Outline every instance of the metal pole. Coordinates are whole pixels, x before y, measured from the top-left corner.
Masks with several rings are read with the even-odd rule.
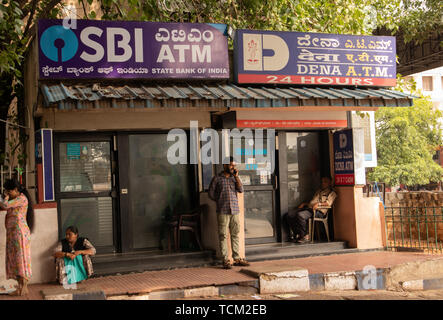
[[[394,247],[396,246],[396,242],[395,229],[395,224],[394,211],[394,207],[392,207],[391,210],[392,219],[393,235]]]
[[[434,207],[433,209],[434,223],[434,229],[435,245],[435,249],[438,250],[438,235],[437,222],[436,209],[438,208]]]
[[[25,188],[28,189],[28,164],[26,164],[25,167]]]
[[[404,247],[404,239],[403,226],[402,211],[400,207],[400,225],[401,231],[402,243],[402,247]]]
[[[429,252],[429,239],[428,224],[427,213],[427,209],[425,206],[424,210],[425,208],[425,218],[426,230],[426,234],[427,248]]]
[[[415,213],[417,221],[418,229],[418,241],[419,247],[421,250],[421,242],[420,227],[420,218],[418,213],[416,209]]]

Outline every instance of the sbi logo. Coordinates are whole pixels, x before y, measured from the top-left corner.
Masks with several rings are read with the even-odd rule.
[[[40,47],[45,56],[49,59],[56,62],[64,62],[69,60],[73,58],[77,52],[78,48],[78,40],[76,35],[71,29],[67,29],[60,25],[52,26],[45,30],[40,39]]]
[[[107,62],[124,62],[130,60],[134,54],[135,58],[135,62],[143,62],[143,33],[141,28],[134,28],[134,48],[130,47],[131,36],[130,32],[124,28],[108,27],[104,30],[100,28],[91,26],[84,28],[80,33],[79,39],[73,30],[60,25],[54,25],[45,30],[41,36],[40,41],[40,46],[41,50],[46,57],[51,60],[58,63],[67,61],[73,58],[77,53],[79,49],[79,40],[89,51],[83,50],[78,58],[90,63],[101,61],[104,57],[106,48]],[[96,40],[106,43],[105,47]],[[105,32],[105,38],[101,38]]]

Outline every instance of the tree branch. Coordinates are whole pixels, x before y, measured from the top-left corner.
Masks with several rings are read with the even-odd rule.
[[[117,2],[114,2],[114,4],[118,11],[120,15],[120,17],[124,18],[123,17],[123,14]]]
[[[30,15],[28,19],[27,24],[24,30],[23,35],[25,37],[32,23],[33,18],[35,13],[36,3],[37,5],[37,0],[33,0],[32,5],[30,12]]]
[[[42,11],[38,18],[42,19],[47,18],[47,17],[51,10],[55,8],[62,0],[53,0],[49,2]],[[23,37],[25,37],[29,34],[30,35],[32,36],[36,31],[36,23],[33,23],[31,27],[29,29],[28,34],[23,34]]]
[[[84,1],[85,0],[81,0],[82,5],[86,20],[87,19],[89,19],[88,16],[86,9],[86,7]]]

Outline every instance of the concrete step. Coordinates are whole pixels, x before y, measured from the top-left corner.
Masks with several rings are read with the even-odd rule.
[[[101,276],[117,274],[117,273],[121,274],[137,272],[172,269],[173,264],[174,268],[193,267],[197,267],[211,265],[214,263],[213,256],[213,251],[206,251],[191,252],[164,254],[166,253],[139,253],[108,255],[98,255],[92,258],[94,269],[94,276]]]
[[[258,261],[269,260],[286,259],[304,257],[315,255],[324,255],[345,253],[358,252],[357,249],[348,249],[346,242],[335,241],[337,242],[310,243],[306,244],[284,243],[275,244],[255,245],[247,246],[245,251],[247,261]]]

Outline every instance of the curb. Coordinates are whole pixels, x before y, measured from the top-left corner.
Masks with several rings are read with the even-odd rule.
[[[304,291],[322,291],[345,290],[381,290],[386,289],[386,268],[376,268],[373,266],[367,266],[364,270],[354,271],[332,272],[313,274],[309,274],[308,270],[294,266],[292,270],[288,271],[277,266],[277,267],[260,270],[261,269],[244,269],[241,271],[259,279],[259,290],[260,294],[297,292]]]
[[[174,290],[175,289],[170,290],[154,291],[146,294],[122,295],[109,296],[106,300],[168,300],[188,298],[199,297],[209,297],[227,295],[253,295],[259,293],[259,284],[258,280],[218,286],[211,286],[197,287]]]
[[[402,288],[407,291],[417,291],[430,290],[443,289],[443,278],[436,278],[434,279],[429,279],[415,280],[405,281],[400,283]]]
[[[208,286],[166,290],[154,291],[149,293],[135,294],[126,294],[106,296],[103,290],[78,293],[48,293],[42,292],[45,300],[168,300],[189,298],[198,297],[206,297],[226,295],[253,295],[259,293],[259,283],[257,279],[252,281],[242,282],[238,283],[218,286]]]
[[[339,272],[335,272],[309,275],[310,289],[312,291],[323,291],[346,290],[382,290],[386,289],[386,283],[385,268],[374,269],[370,269],[357,271]]]
[[[97,291],[76,292],[72,293],[46,293],[43,291],[41,292],[44,300],[106,300],[106,296],[104,292],[101,290]]]

